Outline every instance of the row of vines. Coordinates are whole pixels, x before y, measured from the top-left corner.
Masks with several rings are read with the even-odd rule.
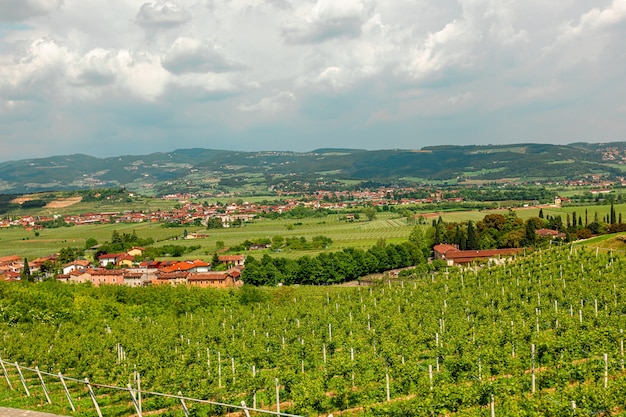
[[[580,249],[560,248],[535,252],[503,266],[463,271],[453,268],[444,272],[382,283],[371,287],[314,287],[246,288],[224,291],[190,288],[143,288],[66,286],[53,283],[0,285],[1,357],[21,364],[112,385],[127,386],[131,372],[140,372],[142,386],[154,391],[176,393],[233,404],[245,403],[269,409],[274,408],[276,379],[279,383],[282,410],[299,414],[324,415],[448,415],[471,416],[488,415],[491,397],[498,416],[624,414],[626,391],[622,330],[626,325],[625,259],[606,253],[595,253]],[[182,411],[146,397],[147,407],[173,415]],[[193,415],[207,415],[209,411],[197,406]],[[0,392],[8,387],[0,381]]]

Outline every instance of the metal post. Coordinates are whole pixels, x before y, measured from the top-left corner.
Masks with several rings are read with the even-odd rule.
[[[102,413],[99,406],[94,392],[87,378],[86,377],[84,381],[88,388],[89,393],[93,403],[98,415],[98,417],[103,417]]]
[[[185,417],[189,417],[189,411],[187,406],[183,398],[182,397],[182,393],[180,390],[178,393],[179,399],[181,403],[185,416]]]
[[[433,372],[432,365],[428,365],[429,377],[430,386],[430,390],[433,390]]]
[[[141,414],[142,410],[142,398],[141,387],[140,374],[141,373],[137,372],[136,377],[136,383],[137,391],[136,389],[138,402],[139,407],[139,411]]]
[[[388,403],[390,400],[390,384],[389,375],[390,374],[386,373],[386,398]]]
[[[250,414],[245,402],[246,401],[241,401],[241,404],[246,417],[250,417]]]
[[[35,369],[42,386],[42,387],[48,403],[51,404],[52,404],[52,402],[49,396],[49,394],[46,386],[41,373],[38,367],[39,366],[35,366]]]
[[[62,385],[67,399],[73,412],[77,411],[76,410],[72,400],[71,396],[64,379],[63,375],[59,372],[58,375]]]
[[[608,354],[605,353],[603,356],[604,360],[604,388],[606,389],[608,386]]]
[[[16,361],[15,364],[14,364],[17,370],[21,381],[27,395],[28,396],[30,396],[30,393],[26,384],[26,382],[23,375],[20,367],[18,363]]]
[[[9,378],[7,371],[5,367],[4,361],[0,358],[0,364],[1,364],[4,376],[10,389],[13,390],[13,387]]]
[[[279,388],[280,390],[279,382],[278,378],[275,378],[276,399],[276,409],[278,414],[280,414],[280,397]]]
[[[139,405],[136,398],[135,393],[130,383],[127,385],[128,389],[129,393],[130,393],[133,404],[137,413],[138,417],[142,417],[142,413]]]
[[[535,345],[531,343],[532,368],[531,383],[531,393],[535,393],[536,384],[535,383]]]

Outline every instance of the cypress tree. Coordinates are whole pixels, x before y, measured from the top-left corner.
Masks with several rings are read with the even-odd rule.
[[[467,248],[473,250],[471,249],[475,250],[478,249],[479,245],[479,238],[476,229],[475,229],[472,220],[468,221],[467,232]]]

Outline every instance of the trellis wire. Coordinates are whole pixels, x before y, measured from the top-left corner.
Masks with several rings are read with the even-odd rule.
[[[64,388],[65,394],[72,410],[74,411],[75,407],[68,389],[67,388],[66,381],[83,384],[87,387],[95,409],[99,417],[102,417],[102,413],[96,399],[96,397],[93,391],[93,387],[128,392],[139,417],[142,413],[139,395],[144,395],[157,396],[167,398],[176,399],[183,405],[183,409],[187,415],[187,407],[186,402],[192,402],[241,410],[247,415],[252,411],[258,413],[287,417],[301,417],[303,416],[281,412],[278,404],[277,411],[273,411],[253,408],[248,407],[243,400],[241,405],[226,404],[214,401],[192,398],[184,396],[179,391],[178,395],[142,390],[138,388],[133,388],[129,383],[127,388],[104,384],[94,383],[85,378],[84,380],[79,379],[62,375],[61,373],[55,374],[39,370],[38,367],[32,368],[19,365],[17,362],[13,363],[8,362],[0,358],[0,363],[2,366],[6,381],[10,389],[14,389],[9,379],[5,365],[14,366],[19,375],[28,397],[31,395],[22,372],[23,370],[35,373],[41,383],[45,393],[47,394],[47,389],[42,377],[44,375],[54,378],[59,379]]]

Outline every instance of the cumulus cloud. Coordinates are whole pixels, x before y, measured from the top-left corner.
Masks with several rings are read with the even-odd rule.
[[[119,143],[131,143],[127,138],[153,139],[157,130],[163,139],[181,136],[170,131],[185,126],[186,145],[204,146],[212,143],[192,142],[221,123],[220,141],[232,133],[234,148],[248,135],[250,143],[261,143],[258,127],[266,129],[268,140],[276,138],[274,128],[300,136],[306,131],[310,138],[329,138],[330,143],[306,143],[311,147],[342,145],[358,130],[374,145],[377,137],[394,137],[393,147],[417,147],[414,132],[430,125],[432,137],[455,139],[460,131],[468,131],[467,141],[496,140],[506,131],[489,127],[495,119],[502,128],[513,123],[502,115],[514,113],[524,139],[537,137],[540,127],[566,120],[569,131],[586,137],[568,135],[567,141],[592,137],[610,141],[609,133],[623,134],[624,61],[622,55],[626,16],[626,0],[613,0],[550,2],[535,0],[259,0],[0,0],[0,112],[3,132],[20,132],[7,138],[30,135],[42,143],[52,135],[64,137],[75,131],[83,142],[87,132],[95,132],[93,137],[109,137],[114,129]],[[591,114],[612,128],[605,133],[589,129]],[[481,132],[453,124],[472,120]],[[140,131],[132,121],[133,116],[146,121]],[[155,130],[146,134],[145,124],[155,124]],[[557,127],[544,137],[556,138]],[[442,122],[449,115],[455,115],[454,122]],[[94,145],[84,142],[84,152]]]
[[[369,9],[361,0],[344,0],[340,1],[326,0],[318,0],[314,6],[298,20],[289,24],[283,28],[282,33],[284,38],[288,43],[299,44],[318,43],[337,38],[356,38],[361,34],[362,26],[366,20]]]
[[[44,15],[56,10],[62,6],[64,0],[2,0],[0,3],[0,22],[20,21],[28,19],[35,16]]]
[[[603,9],[595,8],[583,14],[580,18],[578,24],[574,25],[570,23],[563,28],[562,36],[567,37],[573,37],[582,35],[586,33],[602,30],[626,20],[626,0],[614,0],[609,7]]]
[[[251,112],[256,111],[274,113],[293,105],[296,100],[295,96],[292,92],[286,91],[282,91],[272,96],[266,97],[263,98],[256,103],[250,105],[248,104],[243,104],[239,106],[240,111]]]
[[[243,66],[227,58],[221,49],[212,44],[195,39],[184,37],[178,37],[162,59],[163,67],[173,74],[196,73],[200,73],[213,72],[218,73],[235,71],[243,68]]]
[[[135,22],[146,29],[160,29],[173,28],[187,23],[192,18],[189,12],[175,3],[171,2],[157,2],[153,1],[142,4],[136,16]]]

